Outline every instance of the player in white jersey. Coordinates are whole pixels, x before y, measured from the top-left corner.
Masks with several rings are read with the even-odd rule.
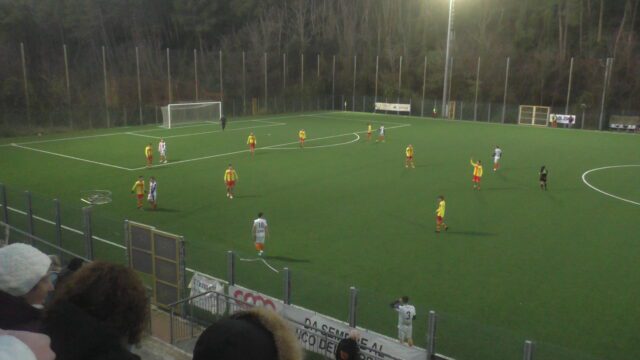
[[[160,163],[167,163],[166,154],[166,144],[164,140],[164,139],[161,138],[159,143],[158,146],[158,151],[160,155]]]
[[[150,176],[149,183],[148,201],[151,206],[152,210],[155,210],[157,207],[157,183],[155,178]]]
[[[266,219],[263,218],[263,212],[258,213],[258,218],[254,220],[252,231],[253,236],[256,250],[258,251],[258,255],[262,256],[264,252],[264,245],[266,238],[269,234],[268,229],[268,225]]]
[[[403,297],[394,301],[391,305],[398,313],[398,339],[402,344],[406,343],[410,346],[413,346],[412,331],[412,323],[416,316],[416,311],[414,306],[409,304],[409,296],[403,296]]]
[[[502,151],[499,146],[496,145],[495,150],[494,148],[493,158],[494,162],[493,171],[497,171],[499,167],[499,161],[501,157],[502,153]]]
[[[377,138],[376,142],[382,141],[380,142],[384,142],[385,140],[385,130],[384,125],[380,125],[378,132],[379,130],[378,140]]]

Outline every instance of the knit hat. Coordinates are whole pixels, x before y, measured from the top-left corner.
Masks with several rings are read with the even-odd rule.
[[[48,256],[32,246],[20,243],[16,243],[0,248],[0,290],[1,290],[13,296],[22,296],[26,294],[48,273],[51,261]]]
[[[5,335],[0,337],[0,360],[14,360],[18,359],[23,360],[36,360],[36,358],[32,351],[22,342],[14,336]]]
[[[193,360],[221,360],[242,359],[265,360],[302,360],[302,351],[293,332],[283,318],[273,311],[262,308],[255,308],[250,310],[240,312],[218,321],[205,330],[198,339],[193,354]]]

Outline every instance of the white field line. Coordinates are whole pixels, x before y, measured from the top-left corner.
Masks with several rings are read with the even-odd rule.
[[[356,142],[360,140],[360,136],[356,133],[352,133],[357,137],[355,139],[351,140],[341,143],[324,145],[314,146],[306,146],[305,149],[323,148],[341,146]],[[268,149],[273,150],[296,150],[300,148],[298,147],[280,147],[276,145],[267,147]]]
[[[135,131],[121,131],[105,134],[67,137],[63,138],[42,140],[31,141],[18,143],[20,145],[25,145],[45,143],[54,142],[87,139],[120,135],[123,135],[129,133],[140,133],[157,131],[170,130],[159,126],[155,128]],[[324,113],[310,114],[290,115],[282,116],[268,117],[256,119],[238,120],[228,122],[230,123],[236,123],[256,121],[261,121],[282,119],[305,116],[313,116],[326,113],[325,111]],[[218,123],[200,123],[198,124],[181,126],[181,128],[203,126],[210,126]],[[14,145],[10,143],[8,144],[0,144],[0,147],[9,147]],[[129,129],[132,127],[124,127],[120,129]]]
[[[127,132],[123,134],[129,135],[148,138],[158,139],[160,137],[155,136],[147,135],[140,134],[135,132]]]
[[[97,236],[93,235],[92,237],[96,240],[123,250],[127,250],[125,246],[115,243]],[[84,235],[84,232],[61,224],[61,228],[66,230],[80,235]],[[34,214],[33,218],[48,224],[55,226],[55,222],[35,215]],[[11,207],[7,207],[8,210],[27,216],[26,212]],[[184,269],[190,272],[196,272],[196,270],[189,268]],[[4,205],[0,204],[0,208]]]
[[[265,265],[270,269],[276,273],[279,273],[279,271],[275,268],[270,265],[264,258],[241,258],[238,260],[248,262],[261,262]]]
[[[12,146],[17,147],[23,149],[39,152],[51,155],[65,158],[84,162],[115,168],[123,170],[131,171],[132,169],[111,164],[90,160],[72,156],[57,153],[43,150],[35,148],[25,146],[18,144],[12,144]]]
[[[154,165],[154,167],[158,167],[167,166],[184,163],[203,160],[225,156],[232,155],[249,152],[249,149],[248,149],[225,153],[210,155],[196,158],[177,161],[169,163],[163,164]],[[306,142],[309,142],[327,139],[345,136],[360,133],[366,133],[366,131],[362,131],[355,133],[353,132],[340,134],[317,138],[307,139]],[[298,144],[298,140],[293,142],[272,145],[260,148],[256,148],[256,151],[261,150],[267,150],[276,147]],[[411,126],[411,124],[404,124],[401,125],[389,127],[386,129],[400,128],[402,127]],[[141,170],[146,169],[146,166],[127,170],[133,171],[137,171]]]
[[[605,195],[622,201],[636,205],[640,205],[640,202],[630,200],[608,193],[590,184],[586,179],[587,175],[592,172],[603,170],[614,168],[636,167],[640,167],[640,165],[617,165],[613,166],[609,166],[592,169],[587,171],[582,174],[582,181],[588,186],[592,189]]]
[[[165,136],[162,138],[167,139],[194,136],[203,135],[207,134],[223,132],[223,130],[216,130],[212,131],[207,131],[194,133],[175,135]],[[267,125],[261,125],[249,127],[236,128],[232,129],[225,130],[225,132],[245,130],[248,129],[252,129],[268,127],[277,126],[282,126],[287,124],[285,123],[271,123]],[[158,139],[161,137],[157,137]]]
[[[310,116],[319,118],[323,118],[336,120],[346,120],[362,122],[383,124],[384,123],[388,124],[401,125],[409,125],[411,124],[404,123],[400,123],[388,121],[381,121],[358,119],[351,118],[335,117],[319,115],[308,115]],[[360,115],[362,114],[357,114]]]
[[[19,143],[19,145],[25,145],[45,143],[54,142],[74,140],[89,139],[93,138],[106,137],[118,135],[122,135],[122,132],[117,132],[115,133],[102,134],[94,135],[82,136],[63,138],[44,140],[32,141]],[[4,144],[0,145],[1,146],[14,146],[14,142],[9,144]]]

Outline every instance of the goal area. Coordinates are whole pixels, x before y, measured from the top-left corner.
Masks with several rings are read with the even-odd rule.
[[[213,122],[219,122],[222,115],[222,106],[221,102],[189,102],[187,103],[175,103],[162,107],[163,127],[171,128],[186,124]]]
[[[518,123],[525,125],[548,126],[549,118],[551,110],[551,107],[528,105],[520,105],[519,110]]]

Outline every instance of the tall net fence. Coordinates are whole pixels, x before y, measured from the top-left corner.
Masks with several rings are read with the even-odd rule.
[[[226,116],[318,110],[372,111],[373,102],[362,100],[366,97],[389,102],[412,102],[412,115],[443,117],[443,60],[436,56],[394,53],[376,56],[329,54],[311,51],[300,53],[265,53],[208,49],[173,49],[145,46],[75,46],[61,44],[55,52],[25,43],[0,43],[0,55],[4,65],[0,70],[4,89],[0,96],[0,102],[5,110],[0,115],[2,135],[38,132],[162,123],[161,107],[171,103],[210,101],[221,101]],[[495,53],[490,55],[454,58],[450,65],[449,117],[467,120],[516,123],[519,104],[553,107],[553,113],[577,115],[577,126],[589,129],[607,128],[610,115],[639,115],[640,107],[625,94],[623,62],[613,62],[607,82],[605,59],[572,58],[563,60],[531,57],[511,59],[508,54]],[[543,69],[535,78],[525,77],[531,67]]]

